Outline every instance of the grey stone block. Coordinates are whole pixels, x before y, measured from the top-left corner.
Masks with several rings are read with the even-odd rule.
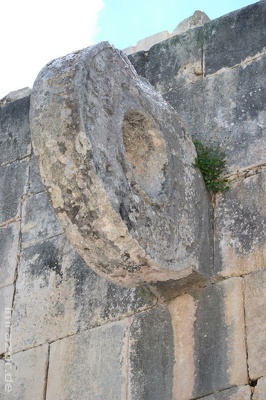
[[[173,378],[174,354],[174,346],[173,333],[170,315],[166,307],[161,306],[134,316],[130,328],[130,337],[129,358],[130,362],[129,367],[129,378],[130,398],[133,400],[145,399],[146,400],[172,400]]]
[[[175,352],[173,399],[184,400],[198,398],[223,390],[235,385],[243,385],[248,383],[245,338],[243,291],[242,278],[233,278],[216,284],[178,297],[169,303],[169,310],[171,314],[174,334]]]
[[[48,345],[42,346],[19,353],[13,354],[7,359],[5,360],[4,367],[6,380],[5,385],[1,385],[0,392],[0,399],[7,400],[43,400],[45,391],[46,381],[46,376],[48,361]]]
[[[139,76],[145,77],[146,66],[147,60],[148,52],[144,51],[140,51],[129,55],[128,58],[131,63],[134,67]]]
[[[265,200],[266,190],[266,172],[262,172],[244,179],[232,183],[229,191],[222,195],[218,196],[215,211],[215,274],[222,276],[238,276],[266,267],[266,204]]]
[[[0,167],[0,185],[1,189],[0,194],[0,224],[10,220],[18,217],[20,212],[20,201],[23,195],[27,192],[28,176],[29,168],[28,164],[29,164],[27,159],[22,161],[18,161],[8,165]]]
[[[235,387],[216,393],[213,394],[209,396],[201,398],[201,400],[250,400],[251,398],[251,391],[250,386],[246,385],[248,386],[243,386]],[[253,396],[252,399],[254,399]]]
[[[245,304],[246,324],[247,336],[248,358],[249,372],[251,380],[255,380],[265,375],[266,367],[266,354],[265,350],[266,334],[265,328],[266,322],[265,304],[266,302],[266,293],[265,289],[266,285],[266,269],[264,269],[247,275],[244,279],[245,283]]]
[[[35,243],[43,240],[49,237],[57,235],[63,232],[57,220],[53,210],[48,201],[47,196],[45,192],[42,192],[35,195],[28,197],[23,204],[22,211],[22,243],[23,247],[27,247]]]
[[[266,78],[264,73],[266,66],[266,56],[249,64],[232,69],[215,76],[196,82],[192,85],[188,84],[180,88],[176,87],[163,95],[166,99],[178,112],[190,134],[204,143],[219,144],[226,155],[227,171],[232,172],[254,165],[266,163],[265,145],[266,141],[266,133],[265,124],[266,112],[264,106],[266,99]]]
[[[266,5],[265,1],[260,1],[242,9],[238,10],[213,21],[205,25],[204,45],[205,49],[205,75],[210,74],[215,72],[224,67],[231,67],[239,63],[248,57],[252,57],[261,52],[265,49],[266,33]]]
[[[27,97],[31,95],[31,89],[27,87],[24,87],[24,88],[9,92],[7,95],[0,99],[0,106],[3,106],[20,99]]]
[[[44,191],[45,189],[42,183],[40,175],[38,166],[37,165],[35,156],[32,154],[31,158],[30,167],[30,173],[29,192],[32,193],[39,193]]]
[[[0,164],[8,163],[22,158],[30,154],[31,149],[30,138],[29,116],[30,96],[28,96],[0,108]]]
[[[1,256],[0,263],[0,288],[11,284],[14,282],[16,266],[17,266],[19,249],[19,245],[20,223],[14,223],[4,227],[0,228],[0,252]]]
[[[80,399],[85,400],[102,400],[127,399],[127,359],[126,361],[128,343],[127,336],[127,320],[112,323],[52,343],[51,347],[48,380],[47,393],[46,400]]]
[[[257,385],[255,388],[254,393],[252,399],[253,400],[265,400],[266,398],[266,377],[263,377],[258,380]]]
[[[109,321],[119,319],[152,306],[156,300],[147,288],[129,289],[118,287],[94,273],[74,250],[66,238],[62,235],[36,244],[24,250],[22,254],[18,270],[13,321],[12,326],[13,346],[17,351],[71,335],[80,330],[103,324]]]
[[[146,78],[155,88],[159,93],[164,94],[181,87],[185,84],[194,82],[203,78],[202,63],[203,39],[203,32],[202,27],[187,31],[181,35],[175,36],[154,46],[147,52],[140,52],[129,56],[129,59],[135,67],[138,74]]]
[[[0,289],[0,354],[2,354],[10,348],[9,340],[8,342],[6,335],[9,335],[9,331],[11,323],[12,305],[13,299],[14,287],[15,286],[11,285]]]
[[[203,290],[194,298],[198,303],[195,317],[196,317],[194,330],[195,348],[195,375],[194,396],[197,397],[219,390],[225,389],[232,384],[243,384],[247,383],[247,372],[245,338],[243,296],[242,279],[235,278],[235,279],[211,286]]]

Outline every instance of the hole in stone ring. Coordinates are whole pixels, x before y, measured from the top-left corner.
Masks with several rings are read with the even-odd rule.
[[[165,178],[164,173],[164,168],[167,163],[167,157],[166,153],[165,142],[160,133],[151,120],[144,114],[138,111],[130,109],[124,116],[122,127],[123,138],[125,149],[126,157],[131,167],[137,183],[147,194],[152,200],[156,200],[162,191]]]

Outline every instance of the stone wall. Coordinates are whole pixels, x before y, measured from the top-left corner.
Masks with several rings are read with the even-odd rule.
[[[63,232],[47,199],[32,149],[29,122],[30,95],[3,103],[0,109],[0,183],[0,245],[1,251],[0,272],[0,361],[1,377],[0,400],[74,400],[79,399],[100,400],[265,400],[266,396],[266,291],[266,155],[265,122],[266,76],[265,72],[266,2],[262,1],[155,45],[148,51],[134,54],[130,59],[139,74],[147,78],[179,114],[189,134],[207,143],[216,142],[225,150],[230,191],[212,196],[213,216],[213,255],[210,280],[201,287],[188,285],[182,295],[176,295],[174,286],[166,300],[159,298],[146,285],[130,288],[117,286],[91,270],[72,246]]]

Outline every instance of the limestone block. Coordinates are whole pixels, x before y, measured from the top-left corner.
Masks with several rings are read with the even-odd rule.
[[[3,223],[12,219],[18,218],[20,211],[20,203],[21,197],[25,194],[27,190],[29,166],[28,168],[28,159],[22,161],[18,161],[8,165],[0,167],[0,185],[1,189],[0,194],[0,223]]]
[[[226,389],[232,386],[246,384],[248,380],[247,373],[245,340],[243,296],[242,278],[232,278],[226,281],[178,297],[169,303],[169,310],[171,314],[174,334],[175,354],[173,400],[187,400],[205,396],[214,392]]]
[[[254,393],[252,399],[253,400],[265,400],[266,398],[266,377],[263,377],[258,380],[257,385],[255,388]]]
[[[27,247],[35,243],[43,240],[49,237],[57,235],[63,232],[57,220],[53,210],[51,206],[48,201],[47,196],[45,192],[42,192],[35,195],[28,197],[23,204],[22,213],[22,243],[23,247]]]
[[[199,10],[195,11],[193,15],[187,18],[180,22],[173,32],[173,35],[179,35],[190,29],[200,26],[201,26],[210,21],[210,18],[203,12]]]
[[[30,97],[28,96],[0,108],[0,157],[0,164],[5,164],[15,160],[17,160],[30,154],[31,149],[30,140],[29,113],[30,101]]]
[[[246,323],[247,335],[248,357],[248,361],[250,378],[254,380],[266,375],[266,354],[265,350],[266,334],[265,328],[266,322],[265,304],[266,302],[266,270],[260,270],[245,277],[245,303]]]
[[[47,391],[46,400],[78,399],[89,400],[102,400],[127,399],[127,390],[126,386],[127,382],[127,348],[128,344],[127,333],[127,321],[125,320],[93,329],[78,334],[52,343],[51,347]]]
[[[127,56],[128,55],[132,54],[136,52],[136,46],[130,46],[128,47],[124,49],[123,50],[123,54],[124,52]]]
[[[0,354],[2,354],[6,351],[9,351],[10,347],[10,343],[8,339],[9,337],[9,331],[11,322],[12,306],[13,297],[14,289],[13,285],[10,285],[0,289]]]
[[[235,387],[216,393],[213,394],[206,397],[201,398],[201,400],[250,400],[251,398],[251,391],[250,386],[246,385],[248,386],[243,386]]]
[[[27,97],[29,97],[31,93],[31,89],[28,87],[27,87],[14,91],[9,92],[6,96],[1,99],[0,100],[0,106],[2,106],[20,99]]]
[[[10,381],[9,386],[4,386],[3,390],[0,394],[0,399],[7,400],[27,400],[31,399],[38,400],[43,400],[44,396],[46,381],[46,375],[48,360],[48,345],[37,347],[20,353],[12,354],[8,360],[5,363],[6,380]]]
[[[157,91],[164,95],[169,95],[187,83],[193,83],[203,78],[202,61],[203,33],[201,29],[194,29],[186,32],[179,36],[175,36],[150,49],[148,53],[140,52],[129,56],[129,59],[136,69],[139,75],[144,76],[155,87]]]
[[[152,400],[172,399],[174,356],[174,350],[173,331],[169,312],[165,306],[161,306],[134,316],[130,327],[129,352],[129,391],[131,400],[137,400],[141,399]]]
[[[74,250],[66,238],[61,235],[26,248],[22,253],[18,271],[14,309],[14,316],[12,324],[13,349],[18,351],[71,335],[79,331],[103,324],[110,321],[119,319],[145,309],[153,305],[156,299],[147,288],[140,288],[135,289],[118,287],[94,273]]]
[[[165,40],[169,38],[170,35],[169,35],[168,31],[164,31],[152,35],[137,42],[136,49],[135,47],[136,52],[141,51],[145,51],[149,50],[152,46]]]
[[[43,185],[41,179],[38,166],[34,155],[32,155],[30,165],[30,173],[29,192],[32,193],[39,193],[44,191],[45,190]]]
[[[192,141],[183,129],[178,116],[147,82],[138,77],[125,55],[106,43],[101,43],[49,63],[40,73],[35,82],[31,99],[31,130],[36,154],[43,182],[47,189],[51,203],[64,231],[74,246],[91,268],[120,285],[131,286],[145,282],[163,281],[182,278],[196,271],[200,275],[208,275],[210,268],[210,253],[209,238],[210,232],[209,199],[201,176],[193,164],[196,153]]]
[[[222,195],[218,196],[215,211],[215,273],[222,276],[238,276],[266,267],[266,204],[265,200],[266,194],[266,171],[249,177],[232,183],[229,191]]]
[[[205,74],[210,74],[215,72],[224,67],[232,67],[247,58],[251,58],[265,49],[266,31],[266,5],[265,1],[260,1],[241,9],[220,18],[212,21],[204,27],[205,33],[204,41],[205,63]]]
[[[162,93],[166,99],[179,113],[189,132],[196,138],[204,142],[220,144],[222,149],[225,153],[228,173],[266,163],[265,145],[266,141],[266,131],[265,126],[266,112],[264,105],[266,101],[266,78],[265,74],[266,62],[266,56],[255,60],[251,63],[241,65],[233,69],[224,71],[218,75],[197,81],[193,85],[187,84],[182,86],[176,85],[174,79],[165,78],[166,82],[163,86],[159,82],[157,67],[153,72],[153,80],[157,80],[156,88]],[[147,76],[150,67],[146,65]]]
[[[19,249],[19,235],[20,227],[19,223],[14,223],[7,226],[0,228],[0,252],[1,256],[0,263],[0,288],[12,284],[14,281],[16,267],[17,265]]]

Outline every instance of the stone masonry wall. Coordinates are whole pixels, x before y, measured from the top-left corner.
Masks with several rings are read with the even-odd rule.
[[[134,288],[119,287],[94,273],[75,251],[64,234],[46,197],[32,150],[29,123],[30,95],[0,106],[0,299],[0,400],[196,400],[266,400],[266,394],[266,201],[266,107],[266,1],[260,2],[169,39],[152,47],[149,51],[133,54],[130,58],[138,73],[146,77],[178,112],[189,134],[205,142],[220,143],[226,154],[228,179],[231,187],[228,192],[213,197],[213,263],[210,281],[203,287],[187,287],[184,294],[176,296],[172,290],[167,301],[157,298],[146,285]]]

